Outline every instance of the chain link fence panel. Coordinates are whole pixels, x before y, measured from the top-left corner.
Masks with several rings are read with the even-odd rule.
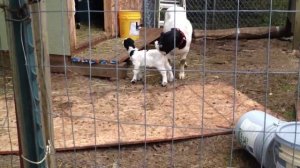
[[[187,0],[187,14],[189,19],[192,23],[195,29],[204,29],[205,23],[205,13],[207,14],[206,25],[206,29],[221,29],[232,28],[237,27],[237,20],[239,20],[238,27],[250,27],[269,26],[269,18],[271,6],[269,1],[251,0],[239,0],[239,18],[237,19],[238,0],[207,0],[207,11],[205,12],[205,0]],[[272,10],[274,10],[272,13],[272,25],[277,26],[282,26],[286,24],[287,13],[283,10],[288,10],[289,1],[277,0],[272,0]]]

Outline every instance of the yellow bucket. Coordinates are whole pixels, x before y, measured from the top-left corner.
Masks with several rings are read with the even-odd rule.
[[[141,14],[139,11],[129,10],[121,10],[123,11],[119,11],[119,25],[120,37],[123,38],[129,38],[129,37],[135,40],[139,39],[139,27],[141,18]]]

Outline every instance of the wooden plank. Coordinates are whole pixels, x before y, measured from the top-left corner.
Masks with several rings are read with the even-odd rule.
[[[112,78],[125,79],[127,76],[128,66],[126,62],[125,62],[118,64],[118,72],[117,69],[117,65],[115,64],[95,64],[91,66],[91,70],[90,72],[90,67],[88,63],[71,63],[70,69],[71,71],[81,75],[88,76],[89,76],[91,72],[91,76],[96,77]]]
[[[158,143],[168,142],[175,141],[179,141],[195,139],[200,138],[207,138],[216,136],[227,135],[232,134],[233,132],[230,128],[229,130],[211,131],[204,131],[203,134],[199,135],[195,135],[178,137],[161,139],[149,139],[140,141],[140,140],[129,142],[111,143],[104,144],[100,145],[94,145],[88,146],[76,147],[76,150],[85,150],[94,149],[95,147],[100,148],[115,147],[119,145],[123,146],[136,145],[140,145],[145,143],[149,144]],[[57,148],[56,150],[59,152],[65,152],[72,151],[74,150],[73,146],[72,148]]]
[[[162,29],[160,28],[148,28],[146,29],[142,29],[140,32],[140,36],[139,40],[136,40],[136,47],[140,50],[144,48],[146,48],[144,47],[152,42],[153,42],[159,38],[162,31]],[[119,63],[127,61],[129,58],[128,53],[123,53],[125,54],[121,55],[118,61]],[[145,32],[146,30],[146,34]]]
[[[64,59],[65,59],[67,68],[67,71],[70,71],[69,66],[71,63],[71,56],[69,56],[55,55],[51,54],[50,57],[50,64],[51,72],[54,73],[64,73],[65,71]]]
[[[142,49],[146,46],[145,45],[151,44],[149,43],[153,42],[159,38],[162,31],[162,28],[148,28],[146,29],[142,28],[140,32],[140,38],[134,43],[136,43],[136,47],[140,49]]]
[[[201,135],[194,135],[190,136],[178,137],[162,139],[154,139],[143,141],[124,142],[116,143],[110,143],[99,145],[82,146],[73,148],[75,147],[67,148],[69,147],[63,148],[56,148],[56,151],[59,152],[69,152],[74,151],[74,148],[76,151],[83,150],[88,150],[96,148],[102,148],[115,147],[119,145],[124,146],[137,145],[141,145],[145,143],[150,144],[167,142],[174,141],[180,141],[193,139],[202,138],[207,138],[217,136],[228,135],[233,133],[234,132],[230,129],[226,130],[214,131],[208,132],[210,131],[206,131]],[[18,155],[19,153],[19,151],[0,151],[0,155]]]
[[[50,60],[51,68],[51,72],[56,73],[63,73],[65,72],[64,59],[66,60],[66,69],[67,71],[72,73],[76,73],[80,75],[89,76],[90,74],[90,68],[88,63],[72,63],[71,60],[71,56],[64,56],[66,57],[59,55],[51,55]],[[127,76],[127,72],[128,64],[126,62],[120,63],[119,62],[118,69],[119,67],[118,75],[116,69],[116,64],[93,64],[91,68],[91,75],[94,77],[114,78],[125,79]]]
[[[98,36],[91,39],[91,46],[93,46],[99,44],[99,43],[109,39],[113,37],[110,35],[106,35],[104,36]],[[90,43],[89,44],[89,40],[86,40],[86,41],[78,45],[77,46],[72,52],[72,54],[76,54],[79,53],[88,48]]]

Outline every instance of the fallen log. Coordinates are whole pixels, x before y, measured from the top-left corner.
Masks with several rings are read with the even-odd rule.
[[[206,30],[206,32],[203,30],[194,30],[193,34],[193,38],[197,40],[197,39],[206,37],[208,39],[235,39],[237,33],[239,39],[251,39],[268,38],[270,32],[271,39],[272,38],[276,38],[284,36],[286,32],[284,27],[273,26],[271,27],[253,27],[237,28],[239,29],[234,28],[228,29],[210,30]]]

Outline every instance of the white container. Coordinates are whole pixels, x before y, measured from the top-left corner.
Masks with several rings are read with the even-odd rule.
[[[298,122],[289,122],[279,126],[276,131],[276,133],[274,141],[274,155],[275,155],[274,159],[276,164],[276,168],[295,168],[300,167],[300,123]]]
[[[275,166],[273,152],[273,145],[275,134],[277,127],[284,122],[264,112],[256,110],[252,111],[248,112],[241,117],[237,123],[235,127],[235,135],[238,141],[241,145],[244,148],[256,158],[258,162],[262,164],[265,168],[274,168]]]

